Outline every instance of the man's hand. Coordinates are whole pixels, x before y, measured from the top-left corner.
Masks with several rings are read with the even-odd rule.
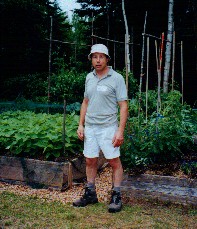
[[[113,138],[112,143],[114,147],[118,147],[122,145],[124,141],[124,136],[122,132],[118,130],[118,132],[117,130]]]
[[[84,139],[84,126],[83,125],[79,125],[78,128],[77,132],[78,136],[79,139],[83,141]]]

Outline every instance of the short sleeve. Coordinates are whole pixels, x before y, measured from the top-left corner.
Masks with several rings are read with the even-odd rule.
[[[117,101],[124,101],[128,99],[127,96],[127,91],[125,81],[122,75],[119,75],[117,82],[116,93]]]
[[[87,78],[86,76],[85,85],[84,98],[88,98],[87,89]]]

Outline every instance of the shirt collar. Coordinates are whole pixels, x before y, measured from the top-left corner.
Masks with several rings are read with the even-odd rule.
[[[113,70],[111,66],[108,66],[109,70],[107,74],[104,78],[109,76],[109,78],[112,74]],[[95,69],[93,71],[93,75],[96,76],[97,76]]]

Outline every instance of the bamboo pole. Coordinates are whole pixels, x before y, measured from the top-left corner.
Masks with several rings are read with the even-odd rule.
[[[72,165],[69,161],[68,168],[68,188],[72,188],[73,184],[73,172]]]
[[[184,80],[183,77],[184,79],[183,70],[184,70],[183,67],[183,41],[181,41],[181,75],[182,89],[182,105],[184,102]]]
[[[158,37],[150,34],[144,33],[141,34],[146,37],[147,36],[154,39],[155,40],[162,40],[162,37]],[[165,42],[173,43],[171,41],[167,40],[164,39]]]
[[[158,76],[158,91],[157,95],[158,93],[157,100],[157,116],[158,116],[160,108],[161,100],[160,94],[161,80],[161,72],[160,65],[158,57],[158,47],[157,42],[155,39],[155,43],[156,57],[157,72]]]
[[[174,30],[173,37],[173,49],[172,64],[172,91],[174,91],[174,77],[175,63],[175,32]]]
[[[108,1],[106,0],[106,4],[107,18],[107,38],[109,38],[109,18],[108,5]],[[107,47],[108,45],[108,40],[107,42]]]
[[[63,154],[65,157],[66,152],[65,151],[65,143],[66,129],[66,101],[64,98],[64,107],[63,118],[63,122],[62,135],[63,149]]]
[[[149,75],[149,37],[147,37],[147,67],[146,82],[146,122],[147,124],[148,114],[148,89]]]
[[[94,27],[94,16],[92,11],[92,35],[93,35]],[[93,36],[92,37],[92,46],[94,43]]]
[[[114,42],[114,51],[113,49],[114,53],[114,66],[113,67],[115,71],[116,67],[116,44]]]
[[[143,40],[142,49],[141,64],[141,69],[140,78],[139,93],[139,97],[138,112],[138,120],[140,116],[141,104],[141,100],[142,84],[142,78],[144,75],[144,71],[143,73],[144,69],[144,49],[145,43],[144,45],[145,41],[145,37],[143,34]],[[146,10],[144,25],[144,33],[145,35],[146,26],[147,12]]]
[[[159,67],[161,71],[162,68],[163,54],[164,38],[164,33],[162,33],[161,42],[160,55],[160,66]]]
[[[50,83],[51,79],[51,60],[52,46],[52,36],[53,22],[53,18],[54,17],[50,16],[51,21],[50,30],[50,37],[49,41],[50,39],[49,52],[49,67],[48,82],[48,105],[50,102],[50,85],[51,81]],[[48,114],[49,112],[49,107],[48,109]]]
[[[85,44],[81,43],[81,44],[74,42],[69,42],[57,40],[52,39],[51,41],[54,42],[65,44],[78,45],[83,46],[87,46],[91,47],[92,45]],[[45,38],[46,40],[50,40],[51,39]],[[93,35],[93,37],[94,37],[94,36]]]
[[[133,44],[131,46],[131,72],[133,72],[134,68],[133,63],[134,65],[134,49]],[[131,27],[131,32],[132,30],[131,35],[131,44],[132,42],[133,43],[134,37],[133,31],[133,27]]]
[[[157,39],[156,41],[155,39],[155,43],[156,57],[156,64],[157,68],[158,80],[158,88],[157,103],[157,111],[156,126],[156,132],[158,132],[158,116],[159,112],[160,100],[160,89],[159,91],[160,84],[161,72],[159,66],[158,51]]]
[[[91,35],[91,36],[102,40],[106,40],[107,42],[107,40],[111,42],[119,43],[120,44],[124,44],[125,46],[125,40],[124,42],[122,41],[118,41],[105,38],[95,35]],[[139,44],[128,42],[129,45],[134,45],[141,46],[141,44]]]
[[[127,47],[128,49],[127,44],[127,36],[125,33],[125,59],[126,73],[126,81],[127,95],[128,98],[128,63],[127,60],[128,62],[127,55]]]
[[[158,79],[158,111],[156,112],[160,113],[161,109],[161,84],[162,70],[163,54],[164,38],[164,34],[163,32],[161,37],[162,41],[161,39],[160,54],[159,64]]]
[[[117,43],[113,42],[113,48],[114,56],[113,54],[114,60],[113,67],[115,71],[116,69],[116,44]],[[113,20],[115,20],[115,16],[114,13],[115,15],[115,10],[113,10]],[[115,35],[115,31],[114,33],[114,41],[116,37]]]

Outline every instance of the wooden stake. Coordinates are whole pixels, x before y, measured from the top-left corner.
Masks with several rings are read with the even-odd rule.
[[[164,38],[164,33],[162,33],[161,43],[160,50],[160,56],[158,74],[158,113],[160,113],[161,109],[161,84],[162,70],[163,54]]]
[[[161,71],[159,62],[158,57],[158,49],[157,42],[155,39],[155,43],[156,57],[157,72],[158,74],[158,88],[157,103],[157,119],[158,120],[158,116],[160,108],[161,101],[160,94],[160,89],[161,75]],[[158,132],[158,121],[157,121],[156,122],[156,132]]]
[[[127,98],[128,96],[128,64],[127,60],[128,62],[127,55],[127,36],[125,33],[125,59],[126,73],[126,82],[127,94]]]
[[[133,61],[134,63],[134,48],[133,44],[134,36],[133,27],[131,27],[131,32],[132,30],[131,35],[131,44],[132,42],[131,49],[131,71],[133,74],[134,68],[133,63],[134,65]]]
[[[66,152],[65,151],[65,143],[66,129],[66,124],[65,126],[66,120],[66,101],[64,98],[64,106],[63,121],[63,126],[62,131],[63,129],[62,133],[62,137],[63,147],[63,154],[65,157]]]
[[[142,84],[142,78],[144,74],[144,50],[145,36],[143,35],[143,42],[142,49],[141,64],[141,69],[140,78],[139,93],[139,97],[138,112],[138,120],[140,117],[141,104],[141,100]],[[143,34],[145,34],[146,26],[147,12],[146,10],[144,25],[144,32]]]
[[[161,43],[160,54],[160,66],[159,67],[161,71],[162,68],[163,54],[164,38],[164,33],[162,33]]]
[[[174,76],[175,62],[175,32],[174,30],[173,37],[173,49],[172,64],[172,92],[174,89]]]
[[[116,45],[114,41],[114,51],[113,49],[114,53],[114,66],[113,66],[115,71],[116,67]]]
[[[148,112],[148,84],[149,78],[148,80],[149,74],[149,37],[147,37],[147,72],[146,76],[147,74],[146,79],[146,122],[147,124]]]
[[[71,188],[72,188],[73,184],[73,176],[72,165],[69,161],[68,174],[68,187]]]
[[[51,61],[52,47],[52,34],[53,22],[53,18],[51,15],[50,19],[51,18],[50,35],[50,39],[49,52],[49,68],[48,83],[48,105],[50,102],[50,88],[51,74]],[[48,114],[49,112],[49,106],[48,108]]]
[[[181,75],[182,89],[182,105],[184,102],[183,98],[184,100],[184,94],[183,96],[184,90],[183,92],[184,88],[183,73],[183,41],[181,41]]]
[[[94,16],[92,11],[92,34],[93,36],[94,28]],[[94,44],[94,40],[92,35],[92,46]]]

